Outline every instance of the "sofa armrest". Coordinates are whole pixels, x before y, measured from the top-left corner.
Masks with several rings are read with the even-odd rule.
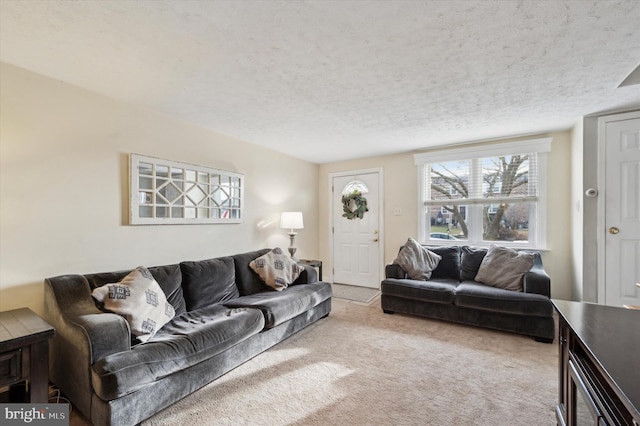
[[[90,350],[88,360],[90,364],[110,354],[131,349],[131,335],[128,323],[122,316],[111,313],[105,313],[96,307],[92,297],[90,287],[85,277],[80,275],[65,275],[45,280],[47,290],[45,300],[45,308],[48,319],[57,324],[56,329],[58,333],[78,334],[81,339],[86,341]]]
[[[307,265],[301,265],[305,270],[301,272],[300,276],[296,279],[292,285],[301,284],[308,284],[318,282],[318,274],[315,268],[311,266]]]
[[[385,277],[388,278],[392,278],[403,279],[407,278],[406,272],[398,265],[396,264],[387,264],[385,267]]]
[[[544,269],[540,254],[536,252],[536,256],[533,267],[523,276],[523,291],[527,293],[533,293],[551,297],[550,292],[550,278]]]
[[[56,335],[50,342],[50,379],[79,406],[80,411],[86,414],[90,409],[92,391],[91,382],[91,365],[98,360],[110,354],[131,350],[131,340],[129,327],[125,319],[119,315],[101,312],[95,305],[92,298],[89,284],[85,277],[80,275],[66,275],[45,279],[45,318],[56,328]]]

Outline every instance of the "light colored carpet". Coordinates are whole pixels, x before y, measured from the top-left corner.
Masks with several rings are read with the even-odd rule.
[[[557,396],[557,346],[538,342],[526,337],[410,316],[382,314],[378,298],[370,306],[334,298],[331,316],[307,328],[144,422],[145,426],[162,425],[419,425],[555,425],[554,409]]]
[[[365,303],[369,303],[380,293],[379,289],[357,286],[335,283],[331,284],[333,291],[333,297]]]

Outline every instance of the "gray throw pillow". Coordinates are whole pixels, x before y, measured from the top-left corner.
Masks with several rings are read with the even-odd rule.
[[[535,253],[520,252],[510,248],[502,247],[495,245],[491,245],[486,254],[475,277],[475,281],[494,287],[515,291],[522,291],[523,287],[522,282],[523,275],[530,270],[534,263],[535,257]]]
[[[415,239],[409,238],[405,244],[401,249],[397,257],[393,263],[398,264],[407,274],[411,279],[418,280],[428,280],[431,276],[433,271],[441,260],[441,256],[432,252],[421,245]]]
[[[124,317],[129,324],[131,333],[143,342],[148,341],[160,328],[174,317],[175,311],[171,304],[167,301],[166,296],[147,268],[138,267],[117,283],[106,284],[93,290],[92,295],[94,299],[103,304],[104,308]]]

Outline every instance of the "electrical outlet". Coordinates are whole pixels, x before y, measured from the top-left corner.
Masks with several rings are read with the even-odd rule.
[[[400,216],[402,215],[402,211],[400,207],[395,207],[393,213],[396,216]]]

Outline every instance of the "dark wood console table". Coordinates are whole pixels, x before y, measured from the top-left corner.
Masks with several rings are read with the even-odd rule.
[[[28,308],[22,308],[15,310],[0,312],[0,386],[14,385],[23,382],[28,384],[30,403],[48,403],[48,339],[54,336],[55,332],[54,328]]]
[[[581,426],[586,425],[627,425],[640,426],[640,311],[600,305],[559,300],[552,301],[559,314],[559,402],[555,412],[559,425]]]

